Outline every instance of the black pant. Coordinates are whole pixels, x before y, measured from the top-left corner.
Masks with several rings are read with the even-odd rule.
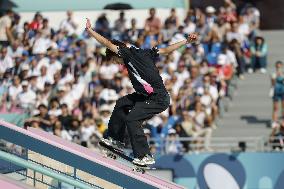
[[[9,41],[0,41],[0,45],[1,47],[5,47],[9,46]]]
[[[148,96],[141,95],[141,94],[134,93],[124,96],[117,100],[116,104],[111,116],[108,127],[108,136],[123,143],[124,140],[125,130],[127,128],[134,156],[139,158],[145,156],[146,154],[150,154],[148,143],[142,127],[142,123],[146,120],[161,112],[162,112],[168,108],[170,100],[168,93],[156,94]]]

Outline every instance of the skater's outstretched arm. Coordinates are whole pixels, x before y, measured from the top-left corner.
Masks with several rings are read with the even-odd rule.
[[[159,50],[159,54],[168,54],[180,48],[180,47],[189,43],[193,43],[196,42],[196,41],[198,37],[199,36],[195,33],[192,33],[191,35],[190,33],[187,39],[176,43],[168,46],[169,47],[164,48],[160,48]]]
[[[118,46],[115,45],[110,41],[93,30],[91,26],[90,20],[87,17],[86,26],[86,30],[89,34],[89,35],[93,37],[100,43],[108,48],[112,51],[117,54],[118,52]]]

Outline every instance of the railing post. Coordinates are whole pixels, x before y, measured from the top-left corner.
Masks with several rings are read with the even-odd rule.
[[[74,166],[73,178],[76,180],[77,178],[76,174],[77,170]],[[74,185],[74,189],[76,189],[76,187]]]
[[[35,179],[36,175],[36,171],[34,170],[33,170],[33,184],[35,187],[36,183]]]

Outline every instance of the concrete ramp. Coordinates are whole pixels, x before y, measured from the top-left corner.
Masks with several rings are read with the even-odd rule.
[[[13,143],[24,147],[33,151],[51,158],[86,172],[100,178],[125,188],[146,189],[151,188],[174,189],[179,189],[184,188],[173,183],[160,179],[147,173],[143,174],[132,171],[132,168],[117,161],[105,157],[101,154],[97,152],[94,152],[77,144],[71,143],[53,135],[38,129],[30,128],[26,130],[6,122],[0,120],[0,138]]]

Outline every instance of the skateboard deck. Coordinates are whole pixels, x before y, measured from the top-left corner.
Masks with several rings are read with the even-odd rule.
[[[134,164],[131,162],[135,159],[132,157],[128,156],[121,151],[114,148],[108,145],[103,142],[100,141],[99,144],[106,152],[104,152],[106,156],[116,160],[117,158],[118,157],[123,159],[131,163],[133,167],[133,171],[140,172],[143,174],[144,174],[146,170],[155,170],[155,168],[147,166],[148,165],[143,166],[135,164]]]

